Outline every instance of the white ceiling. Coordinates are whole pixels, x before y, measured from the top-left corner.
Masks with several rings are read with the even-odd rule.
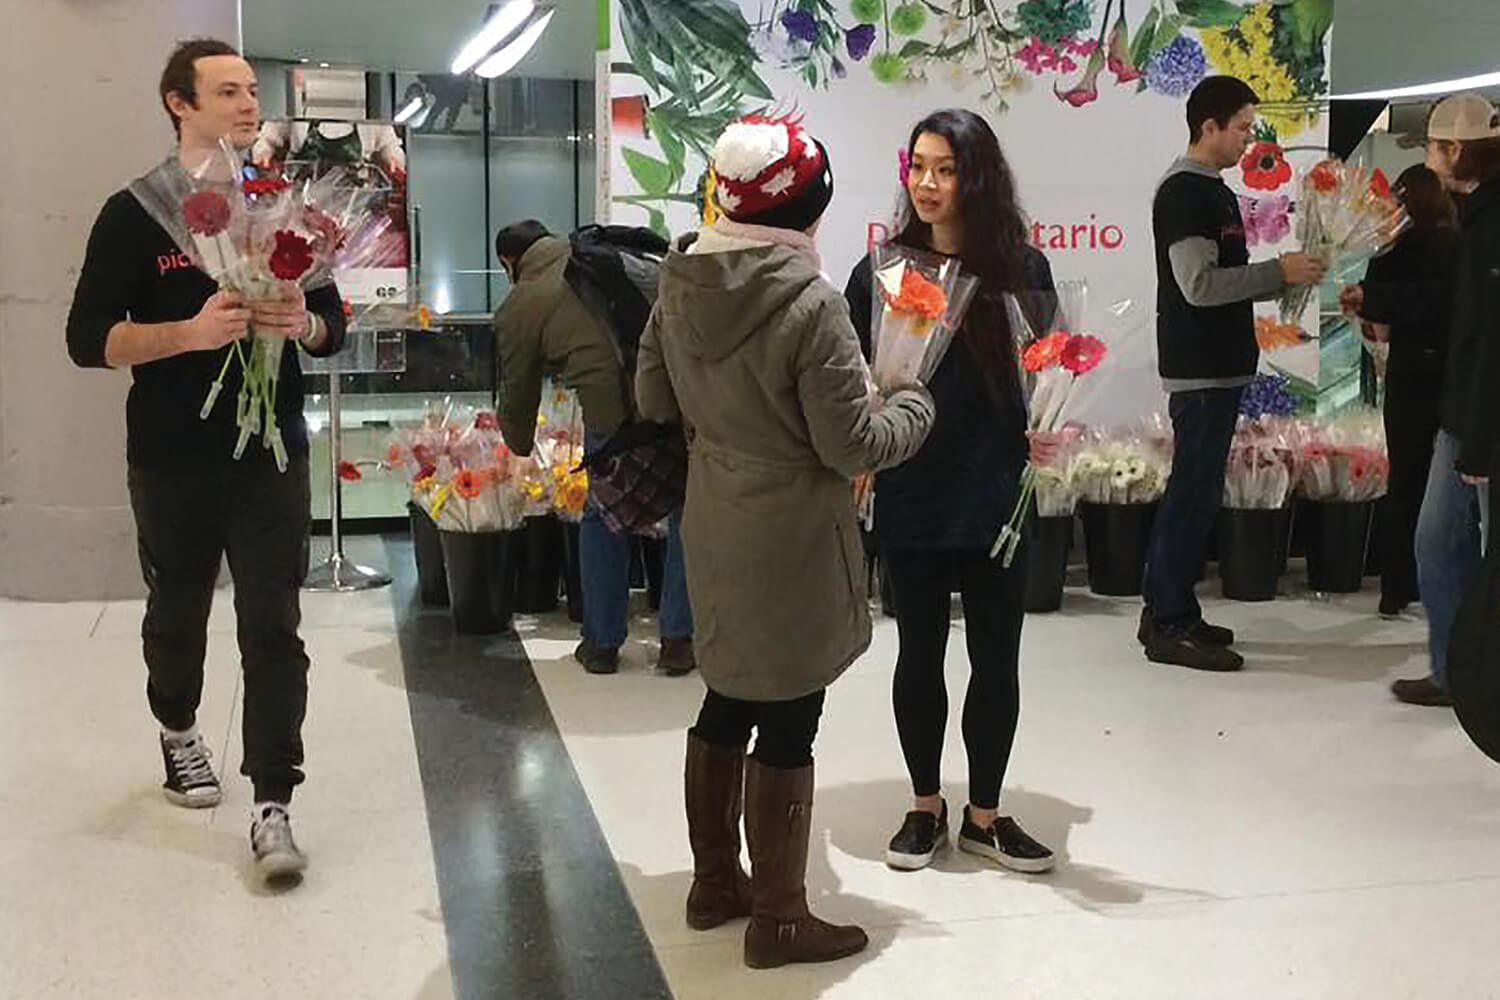
[[[1332,80],[1335,92],[1349,93],[1465,77],[1500,70],[1500,4],[1495,0],[1338,0],[1333,38]]]
[[[454,54],[482,22],[488,3],[484,0],[242,0],[243,48],[250,57],[296,61],[303,58],[378,71],[446,72]],[[597,25],[595,0],[551,0],[558,11],[544,37],[512,73],[521,77],[592,79],[595,75]]]

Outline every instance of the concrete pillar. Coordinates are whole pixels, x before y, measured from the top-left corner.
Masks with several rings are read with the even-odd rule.
[[[156,94],[159,76],[169,51],[179,39],[211,35],[235,43],[238,37],[238,0],[0,0],[0,141],[0,596],[45,600],[104,599],[138,595],[142,590],[125,484],[125,402],[129,373],[74,369],[65,350],[65,321],[90,226],[104,199],[164,157],[173,136]]]

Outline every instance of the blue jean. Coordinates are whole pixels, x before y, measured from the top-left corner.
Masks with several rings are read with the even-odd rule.
[[[600,648],[619,648],[628,637],[629,589],[632,538],[612,533],[592,503],[586,509],[580,528],[580,567],[584,600],[583,638]],[[681,513],[670,517],[667,551],[665,559],[661,605],[658,617],[660,637],[672,639],[690,637],[693,633],[693,621],[688,595],[681,535]],[[608,436],[588,433],[584,446],[589,452],[602,445]]]
[[[1243,388],[1218,388],[1172,393],[1169,407],[1174,433],[1174,455],[1170,478],[1157,515],[1144,580],[1144,599],[1159,626],[1191,624],[1201,618],[1201,608],[1194,592],[1205,563],[1209,541],[1222,501],[1227,461],[1236,425]]]
[[[1443,429],[1436,436],[1433,459],[1418,521],[1415,542],[1419,585],[1429,624],[1429,647],[1432,681],[1440,687],[1446,687],[1446,670],[1450,633],[1463,596],[1482,565],[1484,535],[1488,529],[1488,498],[1483,489],[1464,483],[1454,467],[1461,447],[1457,438]]]

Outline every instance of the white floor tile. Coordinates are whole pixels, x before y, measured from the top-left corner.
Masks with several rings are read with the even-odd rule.
[[[55,603],[29,602],[0,598],[0,642],[77,639],[86,638],[93,632],[104,610],[104,602],[87,601]]]

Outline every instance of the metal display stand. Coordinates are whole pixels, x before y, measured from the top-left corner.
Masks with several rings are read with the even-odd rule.
[[[304,372],[328,374],[330,481],[330,554],[322,563],[310,570],[303,588],[311,592],[344,593],[374,589],[391,584],[391,577],[383,571],[354,562],[344,553],[342,521],[342,480],[339,473],[342,460],[341,436],[341,379],[344,374],[401,372],[405,369],[404,335],[402,331],[359,330],[349,332],[350,344],[339,355],[326,359],[304,359]]]

